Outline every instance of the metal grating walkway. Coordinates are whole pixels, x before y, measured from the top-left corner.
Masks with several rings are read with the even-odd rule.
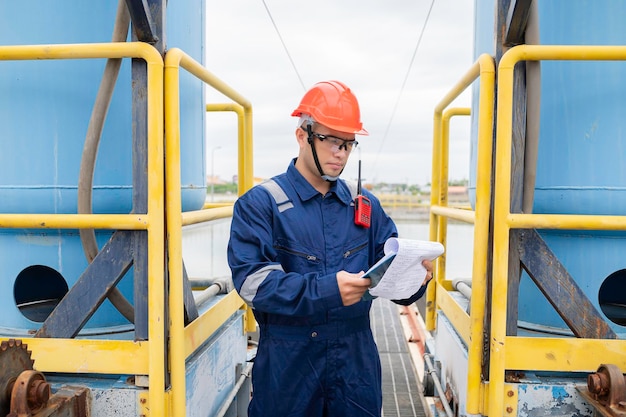
[[[398,306],[389,300],[378,298],[373,301],[371,312],[371,326],[380,354],[382,369],[383,408],[382,417],[426,417],[421,396],[421,385],[418,380],[403,331],[399,313]]]

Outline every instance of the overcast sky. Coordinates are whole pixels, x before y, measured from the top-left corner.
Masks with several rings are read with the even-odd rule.
[[[307,89],[319,81],[333,79],[342,81],[352,89],[359,100],[363,124],[370,136],[357,136],[360,150],[355,151],[343,174],[344,178],[356,178],[359,154],[362,160],[362,177],[369,182],[395,182],[424,185],[430,182],[433,121],[433,108],[469,68],[473,61],[473,0],[435,0],[427,22],[432,0],[318,0],[307,2],[280,0],[208,0],[207,5],[206,66],[210,71],[251,101],[254,114],[254,174],[258,177],[268,178],[285,170],[291,158],[297,155],[298,149],[294,134],[297,120],[290,115]],[[207,114],[207,176],[212,172],[228,181],[237,173],[236,117],[232,114]],[[450,180],[469,178],[469,119],[457,116],[451,123]],[[208,93],[207,102],[225,102],[220,94]],[[468,106],[471,98],[467,92],[454,105]]]

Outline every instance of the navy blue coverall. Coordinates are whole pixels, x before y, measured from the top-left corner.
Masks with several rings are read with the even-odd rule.
[[[271,179],[285,194],[286,200],[279,203],[265,186],[256,186],[238,199],[234,208],[228,252],[228,258],[235,286],[240,295],[252,308],[260,329],[259,343],[252,373],[253,392],[249,410],[250,417],[380,416],[382,402],[380,358],[370,328],[369,313],[372,301],[362,301],[347,307],[343,306],[335,274],[343,269],[354,274],[366,270],[383,256],[383,245],[388,238],[398,236],[395,225],[371,193],[363,191],[372,202],[371,227],[367,228],[355,225],[353,195],[344,181],[336,181],[326,195],[320,195],[295,168],[294,159],[286,172]],[[395,302],[409,305],[425,292],[423,288],[410,299]]]

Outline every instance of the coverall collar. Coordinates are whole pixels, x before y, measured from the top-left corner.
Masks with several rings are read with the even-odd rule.
[[[295,165],[297,158],[294,158],[291,162],[287,170],[287,177],[296,191],[299,197],[302,201],[306,201],[316,197],[319,193],[302,175],[296,168]],[[331,183],[329,193],[335,194],[339,200],[347,206],[352,202],[352,197],[348,188],[342,180],[338,180]]]

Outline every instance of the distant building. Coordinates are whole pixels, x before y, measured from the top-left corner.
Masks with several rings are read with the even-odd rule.
[[[223,180],[218,177],[220,176],[213,176],[207,175],[206,177],[206,181],[207,185],[221,185],[226,184],[226,181]]]
[[[448,186],[448,203],[469,203],[468,187],[463,185],[455,185],[453,186]],[[426,185],[421,190],[421,194],[426,200],[430,200],[431,189],[431,185]]]
[[[253,185],[257,185],[266,180],[266,178],[258,177],[253,177]],[[234,184],[238,184],[238,175],[233,175],[232,180],[232,181]]]
[[[469,200],[468,191],[467,186],[448,186],[448,202],[468,202]]]

